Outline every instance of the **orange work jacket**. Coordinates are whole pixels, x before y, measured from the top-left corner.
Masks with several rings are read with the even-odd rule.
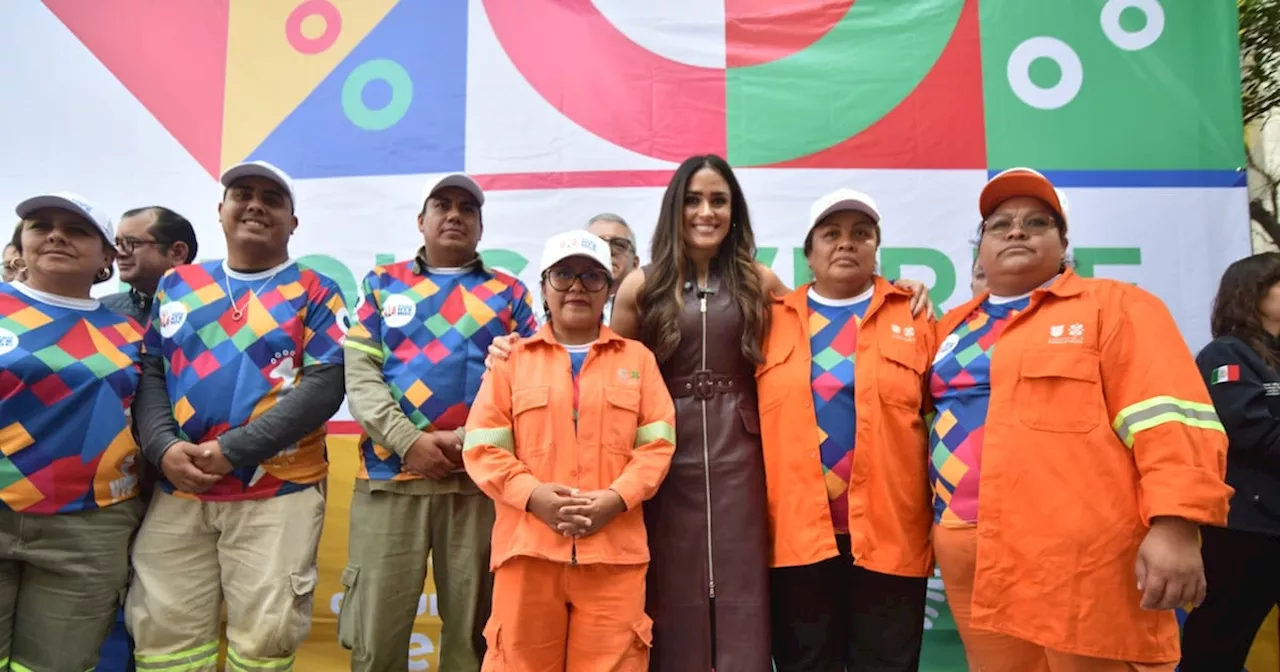
[[[641,503],[653,496],[666,475],[674,449],[674,406],[652,353],[637,341],[622,338],[603,326],[579,373],[578,426],[574,427],[573,386],[569,353],[556,342],[549,325],[544,325],[534,336],[516,343],[507,359],[494,361],[473,403],[466,426],[463,454],[465,468],[478,487],[496,502],[496,516],[492,539],[491,566],[496,569],[513,556],[525,556],[566,563],[644,564],[650,560]],[[627,509],[594,534],[577,540],[564,536],[526,510],[532,491],[543,483],[557,483],[584,491],[611,488],[622,497]]]
[[[930,536],[932,513],[928,471],[927,435],[921,412],[927,367],[933,350],[934,330],[928,316],[912,317],[909,294],[877,276],[874,293],[858,332],[855,361],[856,438],[848,492],[850,544],[855,564],[875,572],[914,577],[927,577],[933,570]],[[809,565],[838,555],[819,449],[821,441],[813,404],[807,284],[774,301],[771,328],[765,347],[765,363],[756,371],[770,518],[772,567]]]
[[[1084,279],[1067,269],[1052,285],[1033,291],[1028,307],[1009,322],[992,351],[990,399],[981,457],[977,559],[972,608],[972,627],[1003,633],[1068,653],[1140,663],[1163,663],[1179,659],[1179,631],[1173,611],[1144,611],[1134,569],[1138,550],[1154,517],[1171,516],[1211,525],[1225,524],[1231,490],[1224,482],[1227,440],[1192,356],[1166,306],[1153,295],[1130,284],[1104,279]],[[937,325],[940,347],[947,348],[947,338],[981,302],[985,294],[948,313]]]

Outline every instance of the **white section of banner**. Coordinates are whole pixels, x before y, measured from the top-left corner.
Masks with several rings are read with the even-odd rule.
[[[563,115],[542,97],[519,72],[499,43],[481,2],[471,2],[469,6],[466,148],[466,169],[474,174],[570,171],[662,169],[675,167],[672,163],[647,157],[609,142],[591,133]]]
[[[76,191],[116,216],[123,210],[144,205],[164,205],[211,226],[216,226],[215,206],[221,196],[216,182],[120,82],[39,0],[5,0],[0,15],[0,122],[0,236],[7,240],[16,217],[11,210],[21,199],[46,191]],[[210,239],[210,254],[221,254],[224,245],[203,230],[201,238]]]
[[[641,47],[674,61],[702,67],[722,69],[726,67],[726,9],[722,0],[647,0],[640,2],[633,0],[592,0],[592,4],[622,33]]]

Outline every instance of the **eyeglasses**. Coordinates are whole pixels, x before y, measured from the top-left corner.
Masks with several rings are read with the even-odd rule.
[[[1023,231],[1031,236],[1037,236],[1043,234],[1057,226],[1056,221],[1045,215],[1032,215],[1019,221]],[[1015,219],[1002,218],[984,222],[982,233],[987,236],[998,238],[1005,236],[1012,230],[1015,224]]]
[[[609,284],[609,275],[603,271],[594,269],[578,273],[565,269],[551,269],[546,273],[546,278],[552,288],[560,292],[570,291],[576,280],[580,280],[584,290],[588,292],[595,292],[603,289]]]
[[[627,254],[633,252],[634,247],[630,239],[618,237],[613,237],[605,239],[611,249],[612,254],[617,255]]]
[[[152,240],[148,241],[130,237],[128,238],[116,238],[115,245],[118,250],[125,254],[132,254],[137,246],[155,245],[162,246],[166,246],[171,244],[165,241]]]

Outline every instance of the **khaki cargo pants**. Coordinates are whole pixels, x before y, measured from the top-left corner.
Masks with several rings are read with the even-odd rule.
[[[114,624],[129,578],[129,545],[142,517],[143,504],[136,498],[110,506],[81,512],[43,515],[0,510],[0,669],[16,672],[75,671],[92,670],[98,662],[100,647]]]
[[[227,669],[236,672],[286,672],[293,669],[295,651],[309,634],[318,573],[316,559],[325,506],[324,493],[320,486],[268,499],[228,502],[199,502],[156,490],[133,550],[134,578],[126,601],[126,624],[136,643],[135,658],[138,672],[215,672],[218,654],[222,603],[225,598],[227,617]]]
[[[489,551],[495,512],[493,501],[480,492],[420,495],[355,490],[350,511],[349,561],[341,580],[345,592],[339,616],[338,637],[341,645],[352,651],[351,668],[354,672],[402,672],[407,669],[410,641],[427,571],[427,557],[431,554],[442,626],[439,647],[439,668],[446,672],[478,672],[483,654],[483,628],[491,607],[492,579],[489,569]]]

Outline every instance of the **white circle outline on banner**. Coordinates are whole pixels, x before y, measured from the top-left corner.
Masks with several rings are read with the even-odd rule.
[[[1133,51],[1144,49],[1154,43],[1162,34],[1165,22],[1165,14],[1159,0],[1108,0],[1101,13],[1100,20],[1102,30],[1111,43],[1122,50]],[[1146,24],[1141,30],[1134,32],[1127,31],[1120,25],[1120,17],[1123,11],[1132,8],[1142,11],[1146,19]]]
[[[1046,36],[1039,36],[1028,39],[1017,46],[1010,55],[1007,66],[1007,76],[1010,87],[1022,102],[1039,109],[1050,110],[1065,106],[1077,95],[1083,84],[1083,67],[1077,54],[1069,45],[1058,39]],[[1031,64],[1039,58],[1047,58],[1057,63],[1061,71],[1060,81],[1050,88],[1041,87],[1031,81],[1029,71]]]

